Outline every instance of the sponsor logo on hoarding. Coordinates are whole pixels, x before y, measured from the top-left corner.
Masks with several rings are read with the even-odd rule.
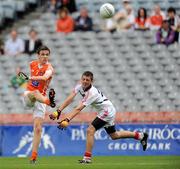
[[[147,132],[149,135],[148,139],[151,140],[151,143],[148,143],[147,150],[153,150],[151,151],[161,150],[159,151],[163,150],[167,151],[171,150],[171,141],[169,140],[179,140],[180,138],[180,128],[170,128],[168,127],[170,126],[166,125],[162,128],[137,128],[132,130],[134,131],[138,131]],[[125,143],[120,140],[118,141],[120,142],[115,142],[113,141],[109,143],[108,144],[108,150],[112,151],[121,150],[141,150],[141,146],[139,142],[129,141],[125,142]],[[82,140],[86,140],[86,131],[84,127],[82,126],[83,127],[79,128],[72,129],[71,140],[73,141]],[[101,129],[97,131],[95,135],[95,140],[99,140],[99,141],[103,140],[107,140],[111,139],[106,133],[104,129]],[[120,128],[116,130],[124,130],[123,128],[119,127]],[[129,128],[125,130],[131,130],[133,129]]]
[[[12,153],[17,155],[19,157],[27,157],[30,153],[32,149],[33,137],[33,132],[28,131],[27,133],[20,138],[19,143],[16,149],[14,149]],[[40,148],[42,147],[44,149],[51,149],[51,153],[54,154],[55,154],[55,147],[52,141],[51,142],[51,138],[49,134],[45,133],[45,128],[42,128],[42,132],[41,139]],[[25,148],[25,153],[24,150],[22,154],[22,149]]]
[[[168,125],[167,125],[163,128],[139,128],[133,129],[134,130],[133,131],[137,131],[147,132],[149,135],[148,139],[153,140],[168,140],[170,139],[175,140],[179,140],[180,138],[180,128],[168,128]],[[74,128],[72,129],[71,140],[86,140],[86,131],[83,125],[81,128]],[[95,137],[96,140],[104,140],[111,139],[106,133],[104,129],[101,129],[96,132]],[[124,130],[123,128],[120,128],[116,130]],[[131,127],[130,129],[125,129],[132,131]]]
[[[120,130],[141,131],[149,133],[147,151],[144,152],[140,143],[138,140],[130,139],[126,139],[112,140],[108,135],[104,129],[98,130],[95,134],[95,142],[93,152],[94,155],[180,155],[180,124],[149,124],[145,125],[139,124],[117,124],[115,129]],[[88,126],[85,124],[80,125],[70,125],[67,129],[63,131],[59,131],[56,126],[47,125],[43,127],[41,141],[39,149],[39,155],[49,155],[47,156],[56,155],[82,155],[85,149],[86,143],[86,130]],[[3,133],[2,142],[2,156],[15,156],[24,157],[28,156],[31,152],[32,148],[33,137],[32,126],[2,126]],[[13,137],[13,141],[9,138]],[[18,134],[11,134],[15,132]]]
[[[108,149],[111,150],[140,150],[141,148],[141,147],[140,143],[116,143],[112,142],[108,144]],[[147,150],[170,150],[171,148],[171,143],[167,142],[169,143],[148,143]]]

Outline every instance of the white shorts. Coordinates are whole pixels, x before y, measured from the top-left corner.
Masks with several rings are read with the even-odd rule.
[[[103,109],[105,110],[99,111],[99,114],[98,112],[97,117],[104,121],[108,122],[107,123],[104,127],[113,126],[114,124],[116,112],[116,110],[113,105],[112,106],[108,106],[105,108]]]
[[[30,91],[25,91],[24,93],[23,102],[24,106],[29,109],[29,108],[33,109],[33,118],[38,117],[43,118],[44,120],[46,108],[46,104],[38,102],[39,101],[32,102],[28,96],[28,95]]]

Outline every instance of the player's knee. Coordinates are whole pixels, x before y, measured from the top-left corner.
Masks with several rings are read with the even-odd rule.
[[[38,94],[38,91],[36,89],[35,92],[34,90],[32,94],[34,95],[35,98]]]
[[[41,134],[42,130],[42,128],[40,124],[35,124],[34,127],[34,132],[37,134]]]
[[[118,139],[118,137],[116,133],[113,133],[108,135],[110,136],[112,140],[114,140]]]
[[[94,135],[95,131],[92,127],[88,127],[87,130],[87,135]]]
[[[34,102],[36,101],[36,95],[34,91],[30,93],[29,92],[28,96],[31,101]]]
[[[114,140],[119,139],[116,137],[112,136],[111,139]]]

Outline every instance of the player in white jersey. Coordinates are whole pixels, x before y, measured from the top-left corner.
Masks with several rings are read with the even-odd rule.
[[[79,94],[82,96],[82,99],[78,106],[73,109],[72,112],[66,114],[66,118],[59,122],[58,121],[59,126],[57,126],[61,129],[65,127],[68,127],[63,125],[64,121],[68,122],[68,123],[79,113],[86,107],[90,105],[97,109],[97,113],[98,112],[97,116],[92,122],[87,129],[86,151],[85,152],[83,159],[78,162],[83,163],[91,163],[91,159],[93,146],[94,142],[94,135],[97,130],[103,127],[112,139],[114,140],[122,138],[134,138],[140,141],[143,147],[144,152],[145,151],[147,146],[147,141],[148,135],[149,134],[145,133],[126,131],[116,131],[114,122],[116,113],[116,111],[113,105],[109,99],[99,90],[92,85],[93,81],[93,73],[89,71],[87,71],[82,74],[80,82],[73,90],[63,103],[59,107],[56,112],[53,113],[49,115],[50,119],[55,120],[55,119],[59,119],[59,117],[63,109],[65,109],[73,100],[76,95]]]

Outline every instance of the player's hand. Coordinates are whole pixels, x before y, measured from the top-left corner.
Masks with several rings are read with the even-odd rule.
[[[52,121],[53,120],[57,119],[58,120],[61,114],[61,110],[59,110],[57,109],[56,111],[49,115],[49,117]]]
[[[69,121],[71,121],[67,118],[63,119],[62,121],[58,122],[58,126],[56,127],[61,130],[62,130],[66,129],[69,124]]]
[[[18,76],[27,81],[29,80],[29,77],[24,73],[20,71],[18,74]]]

